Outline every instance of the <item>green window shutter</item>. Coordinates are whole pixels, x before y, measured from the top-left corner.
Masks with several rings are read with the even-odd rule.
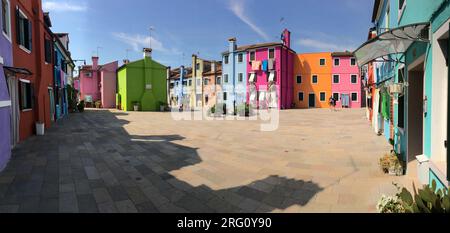
[[[32,22],[28,20],[27,19],[27,24],[28,28],[25,30],[28,30],[28,41],[26,41],[24,42],[28,44],[28,48],[31,52],[32,48]]]
[[[16,18],[15,16],[16,20],[15,19],[16,23],[16,41],[19,45],[20,43],[20,23],[21,25],[20,15],[19,8],[16,8]]]

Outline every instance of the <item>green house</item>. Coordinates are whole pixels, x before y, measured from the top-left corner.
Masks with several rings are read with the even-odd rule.
[[[162,104],[167,105],[167,67],[151,59],[151,49],[144,49],[144,59],[128,63],[128,61],[118,69],[117,95],[116,98],[117,105],[121,110],[128,111],[134,111],[137,105],[139,111],[159,111]]]

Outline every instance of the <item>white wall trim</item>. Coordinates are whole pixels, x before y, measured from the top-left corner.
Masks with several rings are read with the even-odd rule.
[[[11,101],[9,100],[7,101],[0,101],[0,108],[5,107],[11,106]]]

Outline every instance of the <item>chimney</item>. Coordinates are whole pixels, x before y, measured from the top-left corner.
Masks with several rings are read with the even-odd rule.
[[[129,61],[131,60],[125,59],[123,60],[123,64],[127,64],[131,62]]]
[[[231,38],[227,41],[229,41],[229,52],[234,52],[237,48],[237,46],[236,41],[237,41],[235,37],[234,37],[232,38]]]
[[[290,48],[290,41],[291,33],[288,29],[284,29],[282,37],[282,40],[285,46],[289,48]]]
[[[215,61],[214,60],[211,64],[211,72],[214,73],[217,71],[217,65]]]
[[[93,58],[92,56],[92,65],[93,63],[92,68],[93,70],[97,70],[98,69],[98,65],[99,57],[94,56]]]
[[[144,58],[151,58],[152,56],[152,49],[150,48],[144,48],[143,50],[143,54]]]
[[[183,81],[185,73],[184,74],[185,70],[185,68],[186,67],[182,66],[180,68],[180,80]]]

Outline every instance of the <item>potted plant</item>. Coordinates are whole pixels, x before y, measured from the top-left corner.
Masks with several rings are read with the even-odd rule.
[[[139,102],[138,101],[134,101],[132,102],[133,108],[134,111],[139,111]]]
[[[166,106],[167,104],[162,101],[159,101],[160,111],[163,112],[166,110]]]
[[[390,154],[386,154],[379,160],[380,167],[383,172],[393,176],[400,176],[404,174],[404,171],[403,166],[400,160],[399,159],[399,155],[398,155],[393,151],[392,150]]]
[[[95,105],[96,108],[100,108],[101,106],[101,101],[97,101],[96,100]]]

